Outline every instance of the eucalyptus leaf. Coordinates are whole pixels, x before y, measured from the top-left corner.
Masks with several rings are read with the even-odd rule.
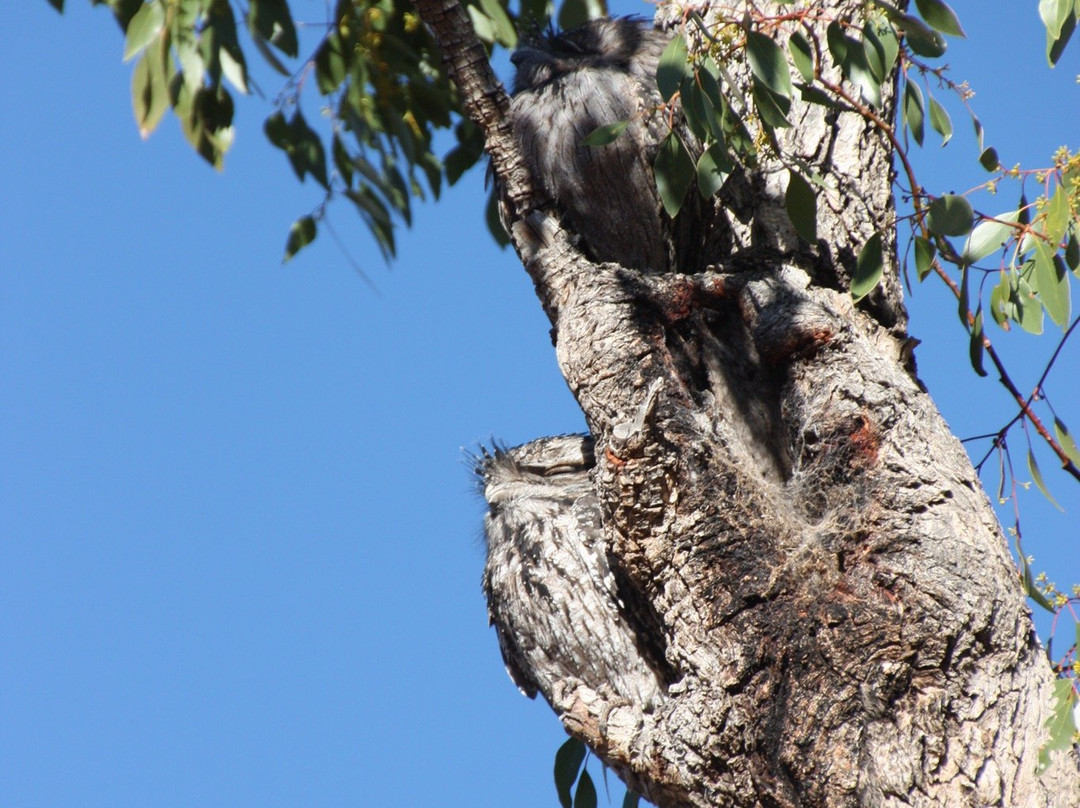
[[[773,38],[753,30],[747,32],[747,56],[753,75],[773,93],[790,101],[791,95],[791,81],[787,61],[782,50]]]
[[[1048,64],[1052,67],[1058,62],[1076,27],[1077,21],[1077,16],[1080,15],[1080,10],[1074,8],[1073,13],[1067,16],[1062,26],[1059,34],[1056,38],[1052,38],[1048,33],[1047,37],[1046,52]]]
[[[979,157],[979,161],[983,168],[989,172],[994,172],[998,170],[1000,166],[999,157],[997,151],[994,147],[988,147],[981,152]]]
[[[654,162],[654,170],[657,187],[665,210],[669,216],[674,217],[681,208],[689,188],[696,178],[696,167],[686,148],[676,133],[672,131],[661,144]]]
[[[1048,201],[1043,210],[1045,216],[1044,233],[1049,244],[1056,248],[1063,240],[1067,228],[1073,213],[1070,208],[1069,195],[1064,187],[1059,186],[1054,194]]]
[[[984,343],[983,320],[981,309],[978,309],[975,315],[970,336],[969,345],[969,357],[973,368],[977,375],[981,377],[988,375],[983,366]]]
[[[579,778],[573,802],[573,808],[597,808],[597,791],[588,770],[583,769]]]
[[[809,182],[793,170],[789,170],[789,181],[785,196],[785,205],[787,213],[800,237],[813,245],[817,239],[817,232],[816,228],[817,218],[817,197]]]
[[[945,146],[952,137],[953,131],[951,120],[948,114],[942,105],[931,95],[929,96],[930,114],[930,119],[931,125],[942,137],[942,146]]]
[[[937,58],[944,54],[947,47],[943,36],[912,15],[899,14],[894,19],[898,26],[904,31],[907,45],[915,54],[929,58]]]
[[[575,738],[570,738],[556,751],[554,767],[554,779],[560,803],[563,808],[572,808],[571,788],[578,775],[586,756],[586,747],[581,741]]]
[[[954,11],[945,3],[940,0],[915,0],[915,4],[924,20],[934,29],[943,33],[959,37],[965,36],[959,20]]]
[[[1017,309],[1015,320],[1026,332],[1036,335],[1043,333],[1044,327],[1044,308],[1036,297],[1029,284],[1021,277],[1014,291],[1013,301]],[[1025,266],[1030,266],[1034,262],[1028,262]]]
[[[791,35],[789,39],[789,49],[793,62],[805,81],[809,83],[814,80],[814,59],[810,44],[806,38],[800,31],[796,30]]]
[[[722,142],[713,142],[702,154],[697,161],[696,170],[698,189],[703,198],[710,198],[718,192],[734,168],[734,164],[727,152]]]
[[[775,93],[755,76],[752,81],[752,96],[755,104],[755,108],[763,123],[770,127],[777,128],[791,127],[791,123],[786,117],[791,105],[791,98]]]
[[[1063,327],[1068,323],[1071,311],[1070,286],[1063,262],[1044,241],[1036,240],[1034,247],[1034,279],[1039,298],[1053,322]]]
[[[1075,231],[1077,229],[1074,225],[1073,231],[1069,235],[1064,254],[1066,264],[1075,274],[1080,268],[1080,242]]]
[[[961,258],[965,263],[972,264],[999,250],[1014,237],[1018,230],[1009,224],[1015,223],[1019,217],[1019,211],[1014,210],[996,216],[992,219],[983,221],[972,230],[961,253]]]
[[[599,147],[607,145],[613,142],[626,130],[630,123],[629,120],[615,122],[598,127],[588,134],[582,141],[584,145],[592,147]]]
[[[683,78],[690,74],[687,49],[685,39],[680,35],[676,35],[667,45],[661,55],[657,69],[657,85],[664,100],[669,102],[680,87]]]
[[[1031,449],[1029,447],[1027,455],[1028,468],[1034,482],[1038,489],[1050,503],[1054,505],[1059,511],[1065,510],[1060,506],[1049,492],[1043,480],[1041,472]]]
[[[924,138],[924,104],[920,87],[909,80],[905,82],[904,89],[903,112],[904,120],[916,143],[921,146]]]
[[[125,34],[125,46],[123,54],[124,61],[128,61],[148,45],[155,37],[159,35],[164,27],[166,19],[165,9],[162,3],[155,0],[154,2],[144,3],[134,15],[128,24]]]
[[[853,299],[857,302],[871,292],[879,283],[884,270],[882,240],[880,233],[875,233],[868,240],[861,250],[857,258],[855,271],[852,279],[850,292]]]
[[[283,259],[283,263],[287,263],[298,251],[316,239],[317,229],[313,216],[307,215],[296,220],[290,228]]]
[[[916,236],[914,240],[915,258],[917,275],[920,281],[924,280],[926,276],[930,273],[933,267],[933,262],[936,256],[936,246],[929,240],[921,236]]]
[[[287,56],[295,58],[298,54],[298,44],[297,35],[291,12],[285,0],[250,0],[247,20],[249,29],[255,39],[267,41]]]
[[[989,301],[991,315],[997,325],[1005,330],[1010,330],[1009,321],[1010,317],[1009,302],[1012,292],[1011,286],[1008,275],[1002,271],[1000,281],[992,288]]]
[[[929,229],[936,234],[946,236],[961,236],[966,235],[971,231],[974,212],[967,199],[959,195],[947,194],[935,199],[929,207],[927,222]]]
[[[1055,435],[1058,442],[1062,449],[1073,463],[1080,468],[1080,450],[1068,430],[1065,424],[1059,418],[1055,417]]]
[[[1073,10],[1074,4],[1073,0],[1040,0],[1038,8],[1040,17],[1046,29],[1048,37],[1056,39],[1060,36],[1062,28]]]

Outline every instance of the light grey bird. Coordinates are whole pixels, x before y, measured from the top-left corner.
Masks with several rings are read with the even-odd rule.
[[[531,698],[539,691],[549,698],[553,684],[573,677],[594,690],[604,687],[638,705],[652,704],[662,685],[639,649],[637,635],[624,615],[604,546],[600,509],[589,474],[594,463],[592,438],[569,435],[541,439],[509,450],[484,451],[476,460],[476,469],[489,509],[483,521],[488,551],[482,583],[494,627],[510,678]]]

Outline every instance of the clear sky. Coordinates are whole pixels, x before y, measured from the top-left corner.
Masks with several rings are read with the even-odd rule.
[[[0,36],[5,92],[0,134],[0,803],[6,808],[168,806],[555,806],[550,761],[564,734],[547,707],[520,696],[503,671],[480,591],[482,510],[461,451],[493,437],[511,443],[583,428],[583,419],[557,371],[544,318],[515,256],[494,247],[481,222],[483,172],[475,172],[433,205],[417,205],[413,232],[399,231],[399,260],[387,269],[350,208],[331,208],[332,223],[380,290],[374,295],[325,235],[288,265],[279,263],[289,223],[319,203],[318,188],[300,184],[260,131],[269,104],[255,97],[238,101],[237,140],[220,175],[192,154],[172,117],[145,143],[133,124],[120,32],[107,11],[73,0],[62,18],[42,0],[21,0],[8,9]],[[1035,2],[954,2],[972,43],[952,42],[948,62],[979,91],[974,102],[1005,164],[1045,165],[1057,145],[1080,146],[1077,42],[1055,72],[1047,71]],[[929,283],[910,300],[921,374],[959,436],[992,431],[1011,415],[1001,388],[970,373],[954,303]],[[1021,499],[1027,547],[1062,586],[1080,579],[1080,488],[1052,470],[1052,458],[1040,449],[1044,473],[1067,512],[1059,515],[1032,490]],[[927,184],[959,192],[982,181],[966,122],[955,112],[956,142],[942,153],[933,144],[918,156]],[[1050,389],[1080,434],[1080,346],[1069,345]],[[989,327],[1012,357],[1023,389],[1033,384],[1052,341],[1003,335]],[[325,4],[296,2],[297,13],[322,20]],[[991,213],[1015,204],[1011,189]],[[626,0],[617,10],[650,12]]]

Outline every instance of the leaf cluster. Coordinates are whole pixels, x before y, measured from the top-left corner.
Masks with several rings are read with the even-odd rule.
[[[586,766],[588,759],[588,750],[583,742],[575,738],[569,738],[556,752],[554,768],[554,777],[558,798],[562,808],[597,808],[597,791],[592,778]],[[628,788],[621,803],[622,808],[638,808],[640,796]],[[605,790],[607,785],[606,766],[603,771]]]

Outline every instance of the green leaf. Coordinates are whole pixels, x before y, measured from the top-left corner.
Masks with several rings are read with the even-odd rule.
[[[51,6],[53,6],[58,12],[63,13],[64,0],[47,0]]]
[[[774,128],[785,128],[791,125],[786,116],[791,106],[790,98],[774,93],[755,76],[752,80],[752,95],[756,109],[763,123]]]
[[[1059,186],[1044,208],[1045,219],[1044,232],[1048,242],[1055,249],[1062,241],[1072,215],[1068,195],[1064,187]]]
[[[1064,327],[1068,322],[1071,310],[1070,293],[1070,283],[1060,256],[1055,255],[1049,246],[1041,240],[1036,240],[1034,244],[1034,268],[1033,277],[1039,298],[1051,319],[1058,325]]]
[[[1080,240],[1078,240],[1074,226],[1074,232],[1070,232],[1064,255],[1066,264],[1075,274],[1080,268]]]
[[[722,114],[726,106],[718,80],[719,68],[712,56],[706,56],[700,63],[694,75],[699,83],[699,89],[705,96],[713,109]]]
[[[825,92],[811,85],[805,84],[797,84],[801,97],[806,102],[820,105],[830,109],[840,109],[840,106],[834,98]]]
[[[999,250],[1014,237],[1018,231],[1007,223],[1015,223],[1019,217],[1019,211],[1013,211],[997,215],[993,220],[986,220],[977,225],[971,232],[961,253],[961,259],[968,264],[974,264],[989,255]]]
[[[710,198],[718,192],[734,169],[734,164],[727,152],[723,142],[712,143],[702,154],[697,163],[696,172],[699,192],[703,198]]]
[[[384,258],[393,257],[396,251],[392,222],[388,211],[385,205],[368,186],[363,186],[356,190],[350,189],[345,191],[345,196],[353,202],[365,223],[374,236]]]
[[[754,31],[747,31],[747,56],[753,75],[773,93],[791,101],[791,81],[787,61],[782,50],[770,36]]]
[[[1060,36],[1062,28],[1073,10],[1074,0],[1040,0],[1038,8],[1040,17],[1046,29],[1048,37],[1055,40]]]
[[[1055,434],[1058,443],[1074,465],[1080,467],[1080,450],[1068,430],[1065,424],[1059,418],[1055,417]],[[1080,628],[1080,622],[1077,627]]]
[[[1067,16],[1062,26],[1059,36],[1053,39],[1048,32],[1047,36],[1046,54],[1049,66],[1052,67],[1058,62],[1076,27],[1079,10],[1074,9],[1073,13]]]
[[[988,147],[979,155],[979,162],[986,171],[991,172],[997,171],[1000,166],[998,154],[994,147]]]
[[[1054,499],[1049,492],[1044,482],[1036,460],[1030,448],[1029,447],[1027,455],[1027,462],[1029,471],[1038,489],[1050,503],[1054,505],[1059,510],[1064,510]]]
[[[271,44],[287,56],[295,58],[298,54],[297,34],[289,8],[285,0],[251,0],[247,18],[249,30],[256,40],[263,40]]]
[[[1035,603],[1050,613],[1056,613],[1054,607],[1038,589],[1035,584],[1034,577],[1031,572],[1030,565],[1026,557],[1021,556],[1022,568],[1022,579],[1025,592]]]
[[[834,20],[827,27],[826,31],[827,39],[827,47],[834,62],[837,66],[842,66],[848,57],[848,49],[854,42],[844,34],[843,28],[838,21]]]
[[[467,5],[466,9],[471,21],[473,29],[478,39],[490,46],[494,44],[496,37],[495,25],[479,7],[474,5]]]
[[[317,230],[314,218],[310,215],[301,217],[294,222],[290,228],[283,259],[283,263],[287,263],[299,250],[312,242],[316,238]]]
[[[1009,305],[1012,289],[1009,277],[1006,273],[1002,271],[999,281],[991,291],[989,303],[992,317],[998,326],[1006,330],[1010,330],[1009,321],[1011,314]]]
[[[974,212],[968,200],[962,196],[947,194],[935,199],[929,207],[927,222],[929,229],[936,234],[946,236],[962,236],[967,234],[971,231]]]
[[[879,83],[883,83],[889,75],[896,63],[899,52],[899,44],[894,27],[882,18],[876,18],[866,24],[863,29],[864,41],[868,47],[868,60],[870,47],[875,51],[880,62],[880,74],[875,70],[874,75]],[[871,62],[871,67],[875,66],[874,62]]]
[[[924,280],[926,276],[930,273],[933,267],[933,262],[936,255],[936,247],[931,241],[921,236],[916,236],[914,240],[915,242],[915,258],[917,275],[920,281]]]
[[[512,50],[517,44],[517,33],[511,20],[498,0],[480,0],[480,5],[486,15],[492,22],[495,32],[495,41]]]
[[[790,219],[800,237],[811,244],[815,244],[817,239],[816,222],[817,214],[816,207],[817,197],[808,181],[799,174],[793,170],[789,170],[789,181],[785,196],[785,206]]]
[[[929,96],[930,112],[930,121],[932,126],[942,137],[942,146],[945,146],[951,138],[953,130],[950,118],[943,106],[931,95]]]
[[[1017,314],[1015,319],[1026,332],[1036,335],[1042,334],[1044,327],[1044,308],[1036,297],[1029,283],[1022,277],[1017,281],[1012,300],[1017,309]],[[1033,260],[1024,264],[1025,272],[1033,265]]]
[[[167,71],[171,65],[168,49],[168,34],[158,39],[157,44],[146,51],[137,64],[132,76],[132,93],[133,109],[140,136],[145,139],[154,131],[170,105],[170,96]]]
[[[875,233],[865,244],[857,257],[855,271],[852,279],[850,292],[853,298],[857,302],[871,292],[878,285],[884,270],[882,240],[880,233]]]
[[[985,377],[987,374],[983,366],[984,340],[982,311],[981,313],[981,308],[976,312],[970,336],[969,347],[969,357],[973,368],[979,377]]]
[[[713,139],[724,139],[722,114],[713,104],[709,94],[699,82],[699,77],[708,74],[703,70],[698,70],[696,76],[688,76],[684,79],[680,89],[683,111],[686,117],[687,124],[698,139],[706,142]]]
[[[149,44],[161,32],[164,27],[166,17],[164,6],[159,2],[144,3],[131,19],[127,27],[125,37],[125,46],[123,56],[124,61],[128,61]]]
[[[353,171],[353,167],[351,158],[344,144],[338,134],[335,132],[332,139],[332,157],[335,167],[347,186],[352,186]]]
[[[1049,739],[1039,752],[1039,772],[1043,771],[1052,764],[1052,753],[1071,749],[1076,731],[1075,718],[1075,710],[1077,702],[1077,696],[1072,677],[1054,680],[1054,702],[1052,714],[1045,724],[1049,734]]]
[[[696,176],[696,167],[686,148],[676,133],[672,131],[661,144],[654,162],[654,170],[657,187],[666,212],[672,217],[678,213],[685,199],[687,191]]]
[[[565,808],[572,808],[571,788],[578,775],[586,755],[586,747],[581,741],[575,738],[570,738],[561,745],[556,754],[554,768],[554,780],[561,805]]]
[[[960,265],[961,275],[960,292],[958,298],[958,314],[961,322],[966,330],[969,326],[970,303],[969,286],[970,273],[967,265]]]
[[[584,145],[594,147],[599,147],[607,145],[611,143],[615,140],[626,130],[630,123],[629,119],[598,127],[588,134],[582,141]]]
[[[264,130],[271,143],[285,151],[298,178],[303,181],[306,175],[310,174],[325,188],[329,188],[325,150],[316,132],[309,127],[298,108],[290,121],[286,122],[283,115],[280,111],[269,117],[264,124]]]
[[[907,45],[915,54],[929,58],[938,58],[946,52],[946,43],[941,34],[933,30],[920,20],[912,15],[900,14],[893,18],[899,28],[904,31]]]
[[[666,47],[661,55],[657,69],[657,84],[664,101],[669,101],[680,87],[683,78],[690,74],[686,42],[681,35],[676,35]]]
[[[346,60],[345,51],[341,39],[336,32],[332,32],[322,42],[317,49],[314,56],[315,73],[319,92],[324,95],[328,95],[336,90],[346,79],[349,67]]]
[[[945,3],[940,0],[915,0],[915,4],[923,18],[932,28],[945,34],[961,37],[965,36],[959,21],[954,11]]]
[[[903,108],[904,120],[917,144],[922,146],[924,135],[924,106],[922,94],[920,88],[910,81],[905,81]]]
[[[624,796],[622,803],[622,808],[639,808],[640,795],[628,788]],[[1078,624],[1078,630],[1080,630],[1080,624]]]
[[[794,31],[789,40],[789,50],[791,54],[793,63],[806,82],[812,82],[814,78],[814,61],[810,43],[800,31]]]
[[[582,770],[574,797],[573,808],[597,808],[597,792],[590,775],[587,770]]]

